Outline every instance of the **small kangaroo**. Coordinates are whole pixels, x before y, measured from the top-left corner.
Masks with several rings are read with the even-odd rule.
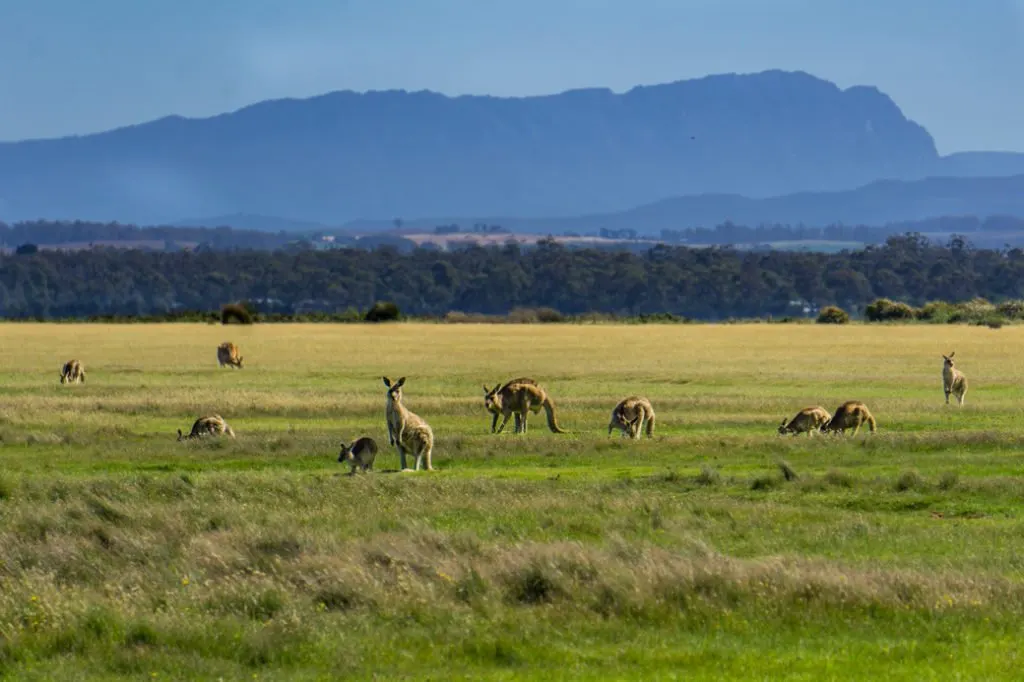
[[[178,441],[200,438],[209,435],[215,436],[224,434],[232,438],[235,438],[235,433],[221,416],[214,414],[201,417],[196,420],[193,425],[191,431],[188,435],[183,435],[182,431],[178,428]]]
[[[217,349],[217,359],[220,367],[229,366],[240,369],[243,367],[243,358],[240,354],[238,346],[232,342],[228,341],[219,345]]]
[[[505,385],[500,388],[490,389],[485,385],[483,389],[485,397],[485,407],[493,414],[491,432],[495,433],[497,425],[497,421],[501,413],[501,409],[496,402],[487,400],[487,397],[493,393],[504,391],[510,386],[517,384],[527,384],[537,386],[537,382],[531,378],[527,377],[520,377],[508,381]],[[519,413],[515,413],[514,418],[515,432],[519,432],[521,428],[522,419]]]
[[[514,432],[526,434],[528,428],[527,421],[529,412],[538,413],[542,407],[545,410],[549,429],[554,433],[566,433],[557,423],[554,404],[544,389],[535,383],[509,383],[502,387],[496,385],[494,389],[485,392],[485,407],[496,416],[499,411],[503,416],[503,420],[496,433],[502,432],[513,413],[521,415],[521,423]]]
[[[63,366],[60,375],[60,384],[73,383],[85,383],[85,374],[84,367],[77,359],[73,359],[66,362]]]
[[[819,406],[807,407],[798,412],[789,422],[784,418],[778,429],[779,434],[791,433],[794,435],[805,432],[810,436],[819,431],[821,427],[828,423],[832,417],[827,410]]]
[[[622,437],[628,436],[632,439],[639,439],[646,420],[646,434],[648,438],[652,438],[655,425],[655,413],[648,399],[638,396],[631,396],[620,401],[612,411],[608,429],[608,436],[612,433],[613,429],[618,428],[621,432]]]
[[[372,470],[374,461],[378,448],[376,443],[371,437],[361,437],[348,446],[344,443],[341,443],[341,450],[338,458],[338,462],[348,462],[351,466],[351,473],[355,473],[358,468],[364,472]]]
[[[872,433],[876,432],[876,422],[865,404],[859,401],[847,401],[838,407],[830,420],[821,427],[821,431],[828,433],[839,431],[845,434],[846,430],[852,428],[854,437],[865,422]]]
[[[967,377],[960,371],[954,367],[953,357],[956,352],[952,352],[947,356],[943,355],[944,362],[942,375],[945,398],[945,403],[949,405],[951,392],[957,400],[958,406],[963,407],[964,400],[968,387]]]
[[[382,380],[388,389],[386,395],[386,415],[389,443],[397,448],[400,459],[400,468],[402,472],[410,471],[406,465],[406,453],[409,452],[415,456],[415,470],[418,471],[425,462],[425,470],[432,471],[431,457],[434,440],[432,429],[423,419],[406,408],[402,402],[402,389],[407,377],[402,377],[393,383],[386,375]]]

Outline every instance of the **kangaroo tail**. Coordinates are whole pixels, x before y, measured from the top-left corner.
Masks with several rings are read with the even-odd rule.
[[[874,433],[876,430],[876,422],[873,416],[868,416],[867,421],[870,432]]]
[[[567,433],[558,425],[555,413],[554,403],[549,398],[544,401],[543,406],[546,412],[548,426],[552,433]]]
[[[655,424],[655,416],[653,411],[649,416],[646,426],[646,434],[648,438],[654,437],[653,435]]]
[[[225,433],[229,436],[233,438],[235,437],[235,433],[231,427],[229,425],[225,424]]]

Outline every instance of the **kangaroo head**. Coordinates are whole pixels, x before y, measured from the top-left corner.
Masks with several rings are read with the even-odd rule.
[[[339,455],[338,462],[342,462],[346,460],[350,460],[354,458],[351,448],[344,443],[341,443],[341,447]]]
[[[949,354],[949,356],[943,355],[944,361],[944,367],[948,367],[952,368],[954,365],[953,356],[955,355],[955,351]]]
[[[402,377],[393,383],[387,376],[383,377],[384,384],[388,387],[387,396],[394,400],[396,402],[401,402],[402,398],[402,388],[406,380],[406,377]]]
[[[484,385],[485,401],[485,406],[487,410],[492,412],[500,410],[501,406],[501,398],[498,392],[501,385],[499,382],[493,389],[488,389]]]
[[[786,424],[787,426],[787,420],[785,417],[778,428],[778,433],[781,434],[785,434],[787,431]]]

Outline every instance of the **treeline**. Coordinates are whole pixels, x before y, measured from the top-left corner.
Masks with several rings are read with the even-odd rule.
[[[1010,233],[1015,232],[1024,233],[1024,218],[1012,216],[945,216],[925,220],[890,223],[880,226],[835,224],[824,226],[814,226],[779,224],[751,226],[737,225],[727,222],[708,229],[703,227],[660,231],[660,240],[669,243],[714,244],[757,244],[792,240],[853,241],[869,244],[879,244],[891,236],[912,233],[967,234],[978,232]]]
[[[292,315],[366,309],[378,301],[393,301],[405,315],[441,317],[454,310],[466,314],[503,315],[516,308],[550,308],[566,315],[601,313],[629,317],[664,314],[703,320],[814,315],[824,306],[837,305],[856,314],[879,296],[917,306],[936,300],[958,302],[981,297],[994,302],[1024,298],[1024,249],[975,249],[960,235],[939,246],[919,234],[890,237],[883,246],[839,253],[747,252],[724,247],[692,248],[659,245],[642,253],[566,247],[552,240],[541,240],[535,248],[471,246],[448,252],[419,249],[404,254],[388,246],[372,250],[151,252],[132,250],[45,251],[0,257],[0,316],[10,318],[61,318],[103,315],[160,315],[185,310],[216,311],[226,302],[247,301],[262,313]]]

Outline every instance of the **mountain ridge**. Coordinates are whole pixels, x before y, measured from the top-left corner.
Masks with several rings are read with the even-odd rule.
[[[266,100],[207,117],[168,116],[95,134],[0,143],[0,220],[75,219],[167,224],[186,216],[280,216],[291,223],[340,224],[364,216],[388,221],[408,215],[508,215],[547,220],[619,212],[668,197],[731,194],[759,200],[793,193],[848,190],[881,178],[914,180],[947,172],[976,176],[1024,173],[1024,154],[977,152],[941,157],[928,130],[906,117],[893,99],[870,84],[840,87],[806,72],[774,69],[751,74],[721,74],[633,87],[620,93],[598,86],[530,96],[447,95],[429,90],[340,90],[309,97]]]

